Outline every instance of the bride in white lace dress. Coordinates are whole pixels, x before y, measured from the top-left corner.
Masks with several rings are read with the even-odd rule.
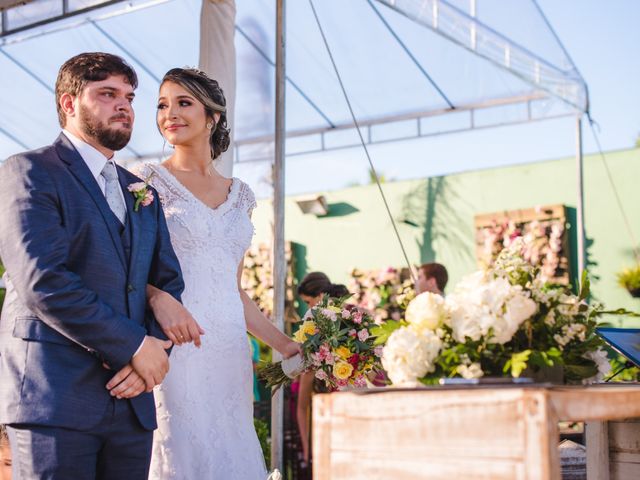
[[[240,286],[243,258],[254,232],[250,217],[255,204],[253,192],[242,180],[224,178],[213,169],[212,160],[228,147],[229,139],[225,111],[225,99],[216,81],[196,69],[173,69],[166,74],[161,85],[157,117],[158,127],[168,143],[174,146],[175,153],[161,165],[143,165],[136,173],[156,189],[162,202],[173,246],[180,262],[186,286],[182,299],[184,308],[175,301],[158,320],[166,334],[175,344],[170,360],[170,370],[163,383],[155,392],[159,430],[155,431],[149,479],[155,480],[176,479],[193,480],[265,480],[268,476],[259,442],[253,424],[252,365],[247,330],[288,357],[300,351],[298,345],[279,331],[261,313]],[[149,301],[170,302],[162,292],[150,286],[148,290]]]

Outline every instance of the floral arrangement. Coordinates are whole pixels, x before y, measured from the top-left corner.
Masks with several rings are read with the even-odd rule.
[[[523,258],[534,266],[539,267],[541,277],[545,280],[559,283],[568,284],[569,280],[568,274],[569,266],[567,255],[564,246],[564,238],[566,231],[564,214],[559,218],[554,218],[545,214],[546,210],[542,206],[531,210],[530,214],[536,217],[529,221],[517,221],[507,215],[502,219],[495,218],[488,224],[477,228],[478,259],[481,265],[488,267],[492,265],[503,248],[508,247],[517,239],[524,239],[524,246],[522,252]],[[549,207],[547,211],[552,212],[559,207]]]
[[[549,367],[562,366],[565,381],[573,383],[601,380],[611,368],[602,341],[595,333],[596,319],[601,314],[634,314],[623,310],[607,311],[600,305],[589,305],[586,300],[589,294],[589,282],[587,276],[583,275],[581,292],[576,296],[563,287],[546,282],[540,268],[525,260],[523,239],[519,239],[500,252],[493,266],[467,276],[455,287],[454,292],[445,299],[435,294],[424,293],[416,297],[408,306],[404,320],[397,322],[391,321],[380,327],[378,342],[384,344],[382,364],[393,384],[411,386],[436,383],[441,377],[456,377],[473,378],[508,375],[518,377],[527,369],[527,375]]]
[[[380,358],[383,347],[374,345],[374,338],[370,330],[374,325],[373,319],[366,311],[345,303],[349,296],[338,299],[331,298],[325,295],[320,303],[306,312],[303,322],[293,337],[295,341],[301,344],[303,353],[303,371],[315,371],[315,377],[322,381],[329,390],[339,390],[349,387],[362,388],[368,386],[370,377],[375,376],[381,369]],[[290,383],[290,379],[283,371],[281,362],[261,367],[259,374],[269,387],[278,387]]]
[[[408,302],[415,296],[411,279],[407,269],[399,270],[393,267],[389,267],[379,270],[364,271],[357,269],[353,269],[350,274],[351,278],[348,287],[353,294],[352,300],[361,308],[373,313],[375,323],[380,324],[389,319],[400,320],[403,316]]]

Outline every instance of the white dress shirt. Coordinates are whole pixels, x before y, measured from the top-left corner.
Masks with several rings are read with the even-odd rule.
[[[108,158],[94,147],[88,144],[65,129],[63,132],[78,152],[90,170],[97,182],[104,196],[105,193],[106,181],[101,174],[106,162],[111,162],[115,167],[115,162],[113,162],[112,157]],[[124,195],[121,188],[120,193],[122,197],[123,204],[126,205]]]
[[[88,167],[96,180],[104,196],[106,187],[106,181],[101,174],[106,162],[111,162],[115,165],[112,159],[108,158],[94,147],[88,144],[71,133],[67,130],[63,130],[64,135],[67,137]],[[122,189],[119,189],[124,206],[126,203]],[[134,356],[139,352],[144,343],[144,339],[134,354]]]

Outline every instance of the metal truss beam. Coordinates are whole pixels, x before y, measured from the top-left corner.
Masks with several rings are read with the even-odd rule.
[[[384,5],[431,30],[458,45],[487,60],[498,67],[507,71],[538,89],[544,90],[565,102],[580,112],[586,112],[588,107],[588,95],[585,82],[574,68],[569,71],[565,71],[542,58],[463,11],[444,0],[376,0]]]
[[[553,98],[544,92],[487,100],[482,102],[458,105],[454,108],[443,108],[419,111],[358,121],[360,126],[364,131],[366,144],[378,144],[410,139],[421,138],[454,133],[527,123],[571,116],[576,116],[574,112],[563,113],[538,117],[533,116],[532,106],[534,102],[553,101]],[[315,145],[293,151],[290,147],[287,151],[288,157],[352,148],[361,145],[357,140],[331,145],[327,141],[331,135],[341,131],[346,132],[355,130],[355,125],[351,122],[346,122],[332,127],[323,127],[291,131],[287,132],[287,139],[307,139],[311,142],[315,141]],[[274,135],[264,135],[236,141],[234,150],[235,154],[234,163],[244,163],[273,161]],[[521,106],[524,111],[523,117],[518,121],[478,122],[478,112],[509,106]],[[425,131],[421,121],[449,114],[467,115],[464,125],[435,132]],[[375,139],[372,128],[384,125],[397,124],[406,122],[403,134],[385,139]],[[162,151],[141,157],[144,159],[162,159]]]

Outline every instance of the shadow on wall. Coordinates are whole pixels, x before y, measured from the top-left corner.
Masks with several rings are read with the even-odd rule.
[[[337,217],[346,216],[355,213],[359,212],[360,210],[354,206],[348,203],[344,202],[338,202],[336,203],[332,203],[328,205],[329,209],[329,213],[324,217],[320,217],[318,218],[333,217]]]
[[[470,226],[467,218],[459,213],[464,206],[464,211],[472,211],[473,209],[470,203],[457,193],[446,177],[429,178],[407,193],[403,199],[402,212],[401,216],[404,223],[421,228],[423,232],[422,239],[417,241],[421,254],[420,263],[434,262],[437,256],[434,245],[436,241],[445,242],[453,255],[464,261],[474,261],[473,251],[469,249],[470,243],[469,239],[473,239],[474,232]]]
[[[578,245],[577,241],[578,237],[577,226],[577,211],[575,207],[566,207],[568,227],[570,260],[570,279],[573,291],[577,292],[581,274],[578,270]],[[599,280],[599,276],[593,273],[598,265],[592,253],[592,248],[595,242],[593,238],[585,234],[585,267],[589,275],[590,281]],[[591,293],[591,299],[596,300],[597,298],[593,296],[593,290]]]

